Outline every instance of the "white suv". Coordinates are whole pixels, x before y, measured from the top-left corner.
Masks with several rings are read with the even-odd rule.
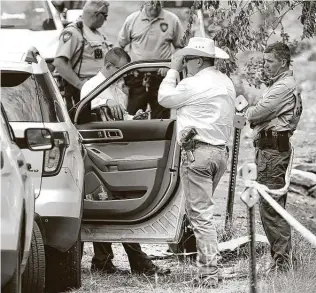
[[[55,56],[59,40],[59,37],[64,27],[58,12],[50,0],[36,0],[38,1],[28,0],[19,1],[11,0],[1,0],[1,10],[0,15],[1,23],[0,38],[4,42],[0,45],[8,50],[14,50],[22,46],[27,49],[31,46],[35,46],[46,60],[52,61]]]
[[[45,245],[46,263],[46,288],[53,292],[59,292],[71,288],[78,288],[81,284],[81,267],[80,230],[83,200],[83,185],[84,169],[81,146],[77,130],[71,122],[64,103],[45,61],[34,47],[24,53],[0,52],[1,87],[2,103],[16,138],[23,137],[26,128],[49,128],[52,132],[54,147],[50,150],[38,152],[32,152],[28,150],[23,150],[26,161],[30,164],[29,170],[32,174],[36,195],[35,210],[37,221],[42,232]]]
[[[1,104],[0,132],[1,160],[1,251],[1,287],[5,293],[17,292],[34,293],[42,293],[44,288],[45,274],[45,261],[44,246],[42,236],[38,226],[34,219],[34,202],[35,204],[34,189],[28,167],[21,150],[18,146],[36,151],[51,149],[54,146],[48,129],[27,129],[25,133],[25,139],[16,139]],[[33,139],[42,134],[48,135],[40,140]]]

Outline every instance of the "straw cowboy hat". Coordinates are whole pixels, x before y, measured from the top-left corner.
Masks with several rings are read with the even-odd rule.
[[[215,46],[214,40],[213,40],[209,38],[195,37],[191,37],[189,41],[188,45],[182,49],[178,50],[175,54],[175,56],[197,56],[214,58],[223,59],[229,59],[229,55],[226,52],[219,48]]]

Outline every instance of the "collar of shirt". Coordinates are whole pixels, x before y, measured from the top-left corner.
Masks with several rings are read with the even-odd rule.
[[[288,70],[288,71],[282,73],[272,78],[271,79],[270,87],[272,85],[279,80],[287,76],[293,76],[293,72],[292,70]]]
[[[142,21],[147,20],[151,21],[158,20],[163,20],[165,18],[165,14],[163,8],[160,13],[156,18],[150,19],[147,15],[144,7],[141,11],[141,19]]]
[[[197,77],[204,74],[205,73],[211,71],[215,72],[217,71],[214,66],[211,66],[207,67],[203,69],[193,76],[196,77]]]

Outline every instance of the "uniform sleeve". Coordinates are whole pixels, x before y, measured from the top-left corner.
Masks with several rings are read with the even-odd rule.
[[[173,69],[170,69],[161,84],[158,93],[158,103],[162,106],[166,108],[179,108],[187,104],[188,102],[194,95],[192,92],[192,86],[189,86],[190,78],[183,79],[177,86],[177,80],[179,80],[179,72]]]
[[[173,40],[173,44],[175,48],[175,49],[182,48],[183,48],[183,44],[182,39],[184,35],[184,30],[179,18],[177,16],[175,20],[174,33]]]
[[[80,48],[81,46],[81,41],[79,37],[77,32],[72,28],[68,28],[64,29],[59,38],[59,42],[55,57],[64,57],[68,59],[70,61],[75,54]]]
[[[131,19],[127,18],[118,34],[117,45],[118,46],[124,49],[129,43],[130,45],[131,40],[130,35],[130,20]]]
[[[267,96],[262,99],[254,106],[248,108],[246,112],[246,117],[250,123],[255,125],[263,122],[272,120],[280,115],[283,110],[288,104],[293,102],[293,94],[292,96],[293,89],[289,89],[285,84],[278,84],[275,88],[271,89]]]

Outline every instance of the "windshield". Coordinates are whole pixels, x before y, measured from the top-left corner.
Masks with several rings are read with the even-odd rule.
[[[50,10],[47,1],[33,1],[31,0],[25,1],[1,0],[1,29],[28,29],[34,31],[57,30]]]
[[[10,122],[64,122],[61,106],[58,101],[57,97],[51,84],[47,74],[41,75],[33,75],[29,73],[15,72],[5,72],[1,71],[1,101]]]

